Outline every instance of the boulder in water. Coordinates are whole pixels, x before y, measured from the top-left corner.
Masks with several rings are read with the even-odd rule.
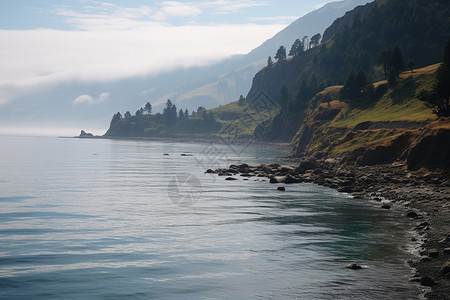
[[[347,267],[347,269],[358,270],[362,269],[362,266],[361,266],[357,264],[354,263],[352,264],[347,265],[346,269]]]
[[[279,181],[274,177],[270,178],[270,181],[269,182],[273,184],[279,183]]]
[[[235,181],[239,179],[237,179],[232,177],[228,177],[224,180],[229,181]]]

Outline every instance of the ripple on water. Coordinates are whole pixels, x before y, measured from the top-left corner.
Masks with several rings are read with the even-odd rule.
[[[387,211],[374,208],[369,204],[312,184],[290,185],[285,193],[278,193],[270,183],[258,181],[225,182],[222,178],[203,174],[208,162],[202,155],[207,144],[140,141],[16,138],[0,137],[9,147],[0,149],[0,157],[3,168],[0,178],[0,188],[5,196],[0,197],[0,299],[146,299],[253,298],[274,299],[287,298],[320,299],[418,299],[420,291],[406,279],[411,272],[404,262],[411,256],[398,247],[408,239],[405,224],[394,210]],[[202,191],[199,201],[191,207],[175,207],[168,197],[168,185],[175,174],[184,174],[187,170],[199,179]],[[241,157],[229,152],[231,162],[243,160],[253,164],[272,161],[279,153],[262,149],[246,148]],[[363,265],[364,269],[356,271],[344,268],[349,262]],[[181,157],[179,153],[190,153],[195,157]],[[254,157],[268,157],[268,161],[258,160]],[[224,152],[230,149],[219,145]],[[163,153],[174,154],[162,157]]]

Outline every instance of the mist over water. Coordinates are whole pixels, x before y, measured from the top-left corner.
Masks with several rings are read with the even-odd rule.
[[[0,176],[0,299],[159,299],[252,298],[275,299],[419,299],[419,288],[406,280],[411,273],[405,262],[412,256],[400,247],[409,240],[404,218],[397,217],[399,212],[382,210],[363,200],[357,200],[329,189],[309,184],[289,185],[286,192],[278,192],[275,185],[254,178],[229,182],[223,178],[203,173],[208,168],[224,167],[228,164],[243,161],[251,164],[277,162],[278,151],[250,147],[246,148],[221,145],[143,141],[97,140],[14,137],[1,137],[0,161],[2,169]],[[344,268],[350,262],[365,266],[363,270],[354,271]]]

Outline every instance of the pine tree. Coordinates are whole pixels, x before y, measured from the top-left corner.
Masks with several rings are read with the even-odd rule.
[[[121,116],[120,112],[116,112],[118,113],[114,114],[110,124],[110,127],[117,123],[122,119],[122,114]]]
[[[405,62],[402,54],[398,46],[397,46],[393,49],[392,54],[389,63],[389,72],[388,81],[392,84],[396,82],[399,78],[401,71],[403,71],[405,67]]]
[[[242,95],[240,95],[240,97],[238,101],[239,106],[243,106],[245,104],[245,100],[246,100],[244,96]]]
[[[147,102],[144,109],[145,109],[146,112],[147,110],[147,114],[151,114],[152,110],[152,104],[151,106],[150,102]]]
[[[311,48],[311,46],[315,47],[318,46],[322,37],[320,33],[317,33],[317,34],[311,37],[310,46]]]
[[[450,38],[446,44],[444,49],[443,60],[442,64],[438,69],[436,73],[436,81],[432,91],[421,91],[418,97],[420,99],[427,102],[431,106],[433,106],[433,113],[439,117],[450,117]]]
[[[381,65],[382,63],[384,74],[384,78],[387,79],[388,79],[388,69],[389,63],[391,59],[392,53],[392,48],[390,47],[382,51],[378,60]]]
[[[287,55],[286,54],[286,48],[284,46],[280,46],[280,47],[277,52],[275,58],[278,61],[282,61],[286,60]]]
[[[290,53],[289,51],[289,56],[297,57],[298,56],[302,53],[304,52],[304,46],[300,39],[296,39],[294,43],[291,48]]]

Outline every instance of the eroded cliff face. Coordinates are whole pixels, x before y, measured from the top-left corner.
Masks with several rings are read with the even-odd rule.
[[[443,118],[425,128],[409,147],[406,160],[407,161],[408,169],[413,170],[417,170],[424,167],[434,169],[443,169],[450,172],[450,118]]]
[[[412,171],[424,168],[433,170],[438,169],[445,171],[450,171],[450,118],[442,118],[434,122],[428,121],[415,122],[411,121],[379,122],[362,122],[351,128],[335,126],[329,121],[316,121],[317,113],[323,110],[323,107],[316,109],[306,122],[304,122],[293,139],[294,153],[297,157],[322,157],[336,158],[343,163],[361,166],[370,166],[382,164],[390,164],[396,162],[402,162]]]
[[[429,107],[414,97],[402,99],[401,105],[392,95],[397,95],[399,90],[404,91],[405,87],[401,81],[398,85],[389,89],[379,101],[365,108],[351,108],[345,103],[336,99],[339,95],[340,86],[329,87],[311,99],[309,108],[305,112],[306,117],[292,140],[294,148],[294,155],[298,157],[326,157],[336,159],[342,163],[360,166],[370,166],[397,162],[405,165],[410,170],[417,170],[423,168],[450,171],[450,118],[443,118],[436,120]],[[432,81],[437,65],[416,70],[415,77],[402,78],[404,82],[413,80],[418,84],[414,86],[418,89]],[[414,95],[418,91],[414,90],[406,94]]]

